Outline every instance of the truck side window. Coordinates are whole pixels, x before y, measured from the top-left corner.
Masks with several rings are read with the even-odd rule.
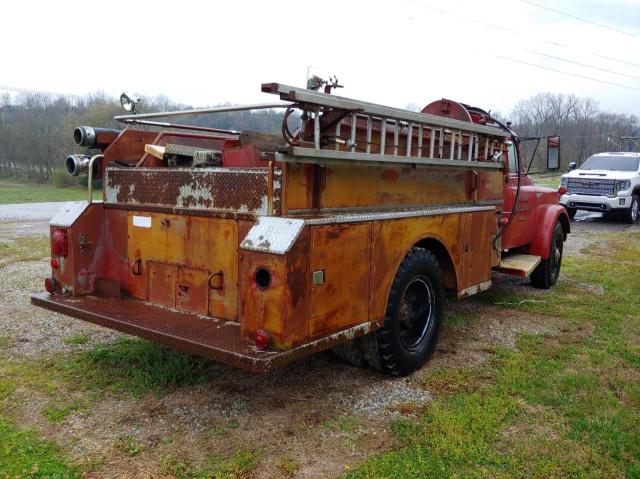
[[[517,171],[517,150],[515,144],[511,141],[508,147],[508,149],[507,156],[508,154],[508,162],[509,172],[512,173],[516,173]]]

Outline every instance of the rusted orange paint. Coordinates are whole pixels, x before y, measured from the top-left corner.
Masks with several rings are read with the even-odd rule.
[[[146,264],[151,261],[159,263],[185,266],[202,272],[199,276],[206,277],[214,273],[222,272],[224,288],[208,291],[208,308],[198,308],[198,312],[204,312],[223,319],[237,320],[237,304],[238,298],[237,285],[238,223],[233,220],[218,218],[210,218],[152,213],[128,212],[128,256],[130,263],[141,260],[143,267],[141,273],[135,281],[142,284],[148,274],[145,270]],[[133,226],[133,216],[147,216],[151,218],[151,228]],[[130,294],[146,300],[146,288],[137,287]]]
[[[371,239],[371,223],[345,225],[317,226],[311,228],[311,271],[324,271],[324,284],[311,285],[311,296],[309,316],[309,336],[313,337],[368,321],[369,285],[369,278],[371,263],[370,253]]]
[[[287,173],[284,177],[286,194],[286,211],[297,210],[307,210],[312,211],[317,208],[355,208],[359,207],[382,208],[392,206],[407,206],[464,203],[475,201],[500,201],[502,197],[502,172],[478,172],[478,190],[472,191],[465,187],[465,181],[460,181],[460,170],[441,168],[410,168],[402,167],[347,165],[333,165],[320,168],[324,171],[321,177],[322,182],[314,186],[317,177],[312,174],[309,165],[286,164]],[[319,197],[314,201],[314,190]]]
[[[284,334],[284,323],[286,319],[283,301],[286,275],[285,274],[285,256],[249,251],[241,251],[240,256],[239,286],[241,293],[240,302],[241,334],[244,339],[252,342],[254,333],[258,329],[265,329],[270,332],[277,348],[287,346]],[[260,267],[270,271],[271,281],[267,288],[261,288],[256,284],[255,277],[256,272]]]
[[[165,264],[149,260],[146,264],[148,271],[147,279],[149,287],[149,301],[155,303],[172,308],[176,307],[176,297],[175,292],[178,269],[177,265]]]

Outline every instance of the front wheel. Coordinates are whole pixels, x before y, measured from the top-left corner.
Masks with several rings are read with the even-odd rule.
[[[632,198],[631,206],[625,214],[625,221],[630,224],[634,224],[638,219],[640,207],[640,200],[638,195],[633,195]]]
[[[561,266],[563,251],[563,243],[564,237],[562,227],[560,223],[556,222],[553,232],[550,246],[549,257],[541,261],[531,275],[531,282],[534,287],[544,289],[548,289],[555,285],[558,279]]]
[[[365,355],[369,357],[369,364],[379,366],[384,372],[396,376],[404,376],[418,369],[430,358],[435,348],[442,320],[444,295],[442,276],[438,260],[432,253],[422,248],[412,248],[399,267],[390,292],[384,324],[379,330],[367,339],[369,346],[365,346]]]
[[[577,212],[577,208],[565,207],[567,213],[570,219],[573,220]]]

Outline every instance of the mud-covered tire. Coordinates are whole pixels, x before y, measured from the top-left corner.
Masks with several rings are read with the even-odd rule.
[[[629,224],[633,224],[637,222],[640,215],[640,199],[638,195],[633,195],[631,202],[631,207],[625,212],[624,217],[625,222]]]
[[[337,358],[346,363],[356,367],[364,367],[367,363],[364,356],[361,345],[361,338],[357,338],[348,342],[332,348],[332,352]]]
[[[432,355],[436,345],[442,321],[444,298],[442,274],[439,263],[435,255],[423,248],[412,248],[399,267],[392,285],[390,292],[383,326],[374,333],[363,338],[362,349],[368,364],[394,376],[404,376],[420,368]]]
[[[554,228],[550,245],[549,258],[543,259],[530,276],[532,286],[541,289],[548,289],[555,285],[558,279],[562,262],[564,234],[560,222],[557,221]]]

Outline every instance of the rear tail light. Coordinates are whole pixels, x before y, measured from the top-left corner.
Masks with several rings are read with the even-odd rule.
[[[45,287],[46,291],[50,293],[54,293],[55,292],[57,287],[57,283],[56,279],[51,277],[47,277],[45,280]]]
[[[57,258],[52,258],[50,264],[51,264],[51,268],[55,270],[59,268],[59,262]]]
[[[255,344],[258,349],[263,350],[267,348],[270,344],[271,340],[269,333],[264,330],[260,329],[255,332]]]
[[[51,244],[52,254],[56,256],[60,256],[65,257],[68,255],[68,240],[67,236],[66,231],[59,229],[54,231],[51,237]]]

